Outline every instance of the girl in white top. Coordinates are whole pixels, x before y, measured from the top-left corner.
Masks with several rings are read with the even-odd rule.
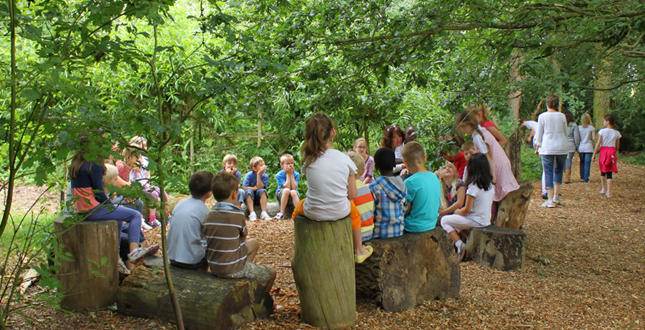
[[[587,113],[582,115],[582,125],[578,127],[580,138],[580,143],[578,149],[580,160],[580,176],[581,182],[587,183],[589,180],[591,161],[594,149],[593,142],[595,139],[595,129],[592,124],[591,120],[591,116]]]
[[[351,205],[350,201],[356,197],[357,193],[355,176],[357,172],[356,166],[348,156],[333,148],[333,139],[336,133],[330,118],[323,114],[315,114],[306,121],[305,140],[302,150],[303,156],[303,172],[307,179],[307,186],[306,199],[300,203],[305,216],[314,221],[335,221],[349,217]]]
[[[564,112],[567,122],[567,129],[568,151],[567,159],[565,164],[564,177],[564,183],[571,183],[571,171],[573,158],[575,154],[578,150],[578,146],[580,142],[580,137],[577,124],[573,115],[569,110]]]
[[[460,238],[458,231],[468,231],[472,228],[481,228],[491,225],[491,211],[495,190],[492,183],[493,179],[488,159],[484,154],[478,153],[472,155],[468,161],[468,176],[466,182],[467,188],[465,206],[457,210],[453,214],[442,217],[441,222],[442,227],[453,241],[457,250],[460,262],[465,254],[466,245]]]
[[[600,152],[599,166],[601,173],[601,188],[600,193],[605,194],[608,198],[611,197],[611,190],[613,178],[613,173],[617,173],[617,150],[619,149],[621,136],[620,132],[615,129],[615,121],[614,117],[610,115],[605,115],[603,122],[604,128],[598,132],[598,139],[592,159],[592,163],[595,158],[596,153]],[[607,188],[605,189],[605,182]]]

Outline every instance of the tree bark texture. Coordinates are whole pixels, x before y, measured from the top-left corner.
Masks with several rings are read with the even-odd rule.
[[[603,128],[603,122],[604,116],[608,114],[610,107],[611,95],[611,91],[595,90],[594,93],[593,114],[593,118],[595,123],[595,128],[598,130]],[[612,78],[611,73],[604,70],[600,69],[597,75],[593,85],[597,88],[609,88],[612,82]],[[605,65],[608,66],[610,65],[605,60]]]
[[[498,208],[497,217],[495,223],[497,226],[515,229],[521,229],[525,221],[528,210],[534,189],[533,185],[525,185],[520,187],[518,190],[508,193],[500,203]]]
[[[60,305],[62,309],[72,311],[96,310],[105,308],[115,302],[118,285],[118,227],[116,221],[83,221],[65,226],[64,222],[66,217],[61,217],[54,220],[54,229],[58,238],[60,253],[71,253],[72,262],[60,260],[61,265],[56,274],[61,283],[65,293]]]
[[[192,270],[173,268],[171,274],[176,294],[180,304],[184,323],[186,329],[238,329],[247,323],[269,316],[273,309],[273,299],[260,282],[243,279],[220,279],[206,271]],[[163,269],[159,267],[162,263],[161,258],[153,258],[155,267],[149,266],[150,262],[146,259],[146,265],[136,267],[118,289],[117,298],[118,313],[125,315],[148,318],[158,318],[171,322],[176,322]]]
[[[504,147],[506,153],[509,159],[511,165],[511,169],[513,174],[518,181],[521,177],[521,153],[522,139],[522,135],[521,131],[522,127],[518,127],[509,137]]]
[[[365,262],[356,265],[357,296],[373,300],[381,305],[386,312],[400,311],[413,308],[427,300],[450,298],[458,297],[460,289],[460,266],[451,241],[443,229],[438,227],[432,230],[422,233],[407,233],[396,238],[380,239],[373,239],[365,243],[375,248],[373,253]]]
[[[316,327],[332,329],[348,328],[354,326],[356,321],[356,294],[354,260],[354,255],[351,232],[351,221],[349,217],[336,221],[314,221],[302,216],[297,216],[294,220],[295,249],[292,265],[296,287],[300,298],[301,314],[302,321]]]
[[[523,268],[524,255],[525,251],[524,246],[526,235],[523,231],[493,225],[483,228],[473,228],[470,233],[467,243],[466,250],[467,258],[488,267],[498,270],[505,271],[519,269]]]

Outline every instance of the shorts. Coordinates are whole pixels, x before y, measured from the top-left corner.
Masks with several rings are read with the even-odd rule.
[[[208,262],[205,256],[201,261],[195,264],[189,264],[173,261],[175,260],[168,260],[170,261],[170,265],[174,267],[192,270],[199,270],[204,269],[208,267]]]
[[[260,265],[250,262],[246,262],[244,267],[241,271],[231,274],[219,276],[217,277],[235,279],[244,278],[252,280],[258,281],[264,285],[266,285],[273,275],[273,271],[269,266]]]
[[[280,188],[276,190],[276,198],[279,204],[281,202],[282,194],[285,188]],[[291,197],[289,200],[291,201]],[[286,203],[289,204],[289,203],[290,202]]]
[[[264,194],[266,194],[266,190],[264,189],[258,189],[254,191],[250,189],[249,190],[245,190],[245,194],[247,198],[249,195],[254,203],[255,204],[259,204],[261,197]]]

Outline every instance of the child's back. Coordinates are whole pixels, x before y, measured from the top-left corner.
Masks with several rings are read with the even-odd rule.
[[[208,214],[204,223],[204,230],[207,240],[207,255],[210,272],[218,276],[223,276],[239,272],[244,269],[248,253],[247,247],[245,243],[245,239],[247,232],[245,217],[243,211],[233,204],[224,202],[218,202]]]
[[[407,201],[412,203],[410,214],[405,217],[405,230],[409,232],[422,232],[434,229],[437,222],[438,212],[441,205],[441,183],[435,174],[431,172],[419,172],[409,177],[405,182],[407,189]]]
[[[402,179],[398,176],[380,176],[370,185],[370,189],[374,197],[375,210],[374,227],[374,237],[381,238],[396,237],[403,234],[405,213],[407,208],[407,188]]]
[[[363,183],[360,179],[356,179],[357,192],[357,196],[354,200],[355,205],[361,215],[361,233],[362,241],[368,240],[373,237],[374,223],[374,213],[375,209],[373,196],[371,192],[369,187]]]
[[[173,261],[186,264],[198,264],[205,256],[205,251],[200,240],[204,237],[202,228],[203,222],[209,212],[208,207],[200,200],[193,197],[190,197],[177,204],[173,210],[172,223],[169,229],[167,237],[168,241],[168,258]]]

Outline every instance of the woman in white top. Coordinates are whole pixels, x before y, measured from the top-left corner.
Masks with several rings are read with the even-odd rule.
[[[563,203],[559,196],[563,173],[568,151],[567,129],[566,116],[558,111],[559,105],[559,98],[555,95],[549,95],[547,98],[547,112],[541,114],[538,118],[538,127],[535,135],[534,142],[537,154],[541,155],[546,182],[545,182],[548,198],[541,206],[552,208],[557,204]]]
[[[591,117],[588,113],[584,113],[582,117],[582,125],[578,127],[580,138],[580,143],[578,149],[580,160],[580,178],[581,182],[588,183],[589,181],[590,169],[594,146],[593,147],[593,142],[595,139],[595,129],[592,124]]]
[[[578,125],[575,123],[575,119],[573,115],[570,111],[564,111],[565,116],[567,121],[567,129],[568,151],[567,159],[565,163],[564,176],[564,183],[571,183],[571,175],[572,161],[576,151],[578,150],[578,146],[580,142],[580,137],[578,129]]]
[[[599,131],[598,135],[599,135],[592,159],[592,163],[595,158],[596,153],[600,152],[599,166],[601,173],[601,184],[602,188],[600,191],[601,194],[605,194],[608,198],[611,197],[611,190],[613,173],[617,173],[617,150],[619,149],[621,136],[620,132],[615,129],[615,121],[614,117],[610,115],[605,115],[603,122],[604,128]],[[605,191],[605,182],[607,188]]]

